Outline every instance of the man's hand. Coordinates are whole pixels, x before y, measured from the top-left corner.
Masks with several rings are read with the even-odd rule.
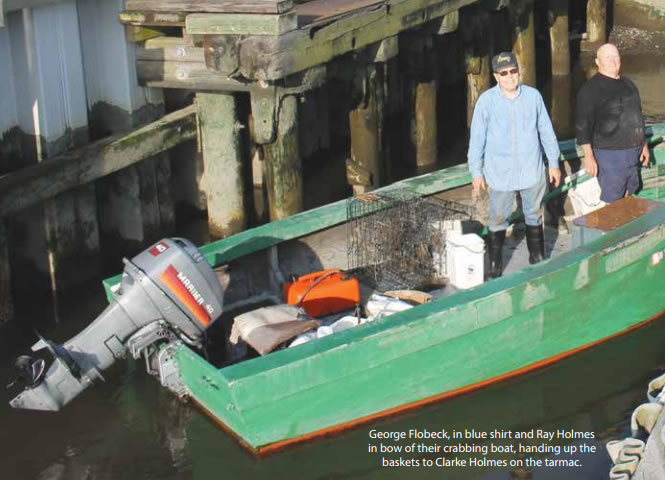
[[[483,176],[478,176],[480,177],[474,177],[472,180],[472,184],[473,190],[487,190],[487,186],[486,184]]]
[[[598,167],[597,162],[593,154],[585,155],[583,159],[583,166],[586,171],[590,176],[595,177],[598,175]]]
[[[648,148],[648,144],[645,143],[640,154],[640,162],[644,167],[648,167],[650,162],[650,153]]]
[[[560,185],[561,177],[561,172],[560,168],[550,168],[548,169],[549,175],[549,181],[553,184],[555,188],[559,186]]]
[[[598,167],[597,162],[595,158],[591,144],[582,144],[581,147],[584,153],[583,162],[583,166],[585,170],[590,176],[595,177],[598,175]]]

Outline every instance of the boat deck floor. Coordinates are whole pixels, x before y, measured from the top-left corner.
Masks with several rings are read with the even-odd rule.
[[[529,255],[525,235],[526,231],[523,225],[518,225],[509,230],[508,234],[505,241],[503,251],[503,262],[504,266],[503,275],[508,275],[529,266]],[[545,259],[558,255],[572,249],[572,235],[564,229],[545,228]],[[450,284],[443,288],[430,292],[434,298],[438,298],[451,295],[459,290]],[[485,254],[485,272],[488,272],[488,258]]]
[[[506,238],[503,250],[504,274],[510,274],[528,266],[528,252],[525,235],[526,229],[518,227],[514,228],[511,235]],[[545,228],[545,257],[548,258],[564,253],[572,248],[572,235],[563,229]]]

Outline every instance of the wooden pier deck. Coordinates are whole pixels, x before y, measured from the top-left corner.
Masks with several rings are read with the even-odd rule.
[[[153,53],[142,52],[138,59],[155,61],[160,55],[153,50],[163,50],[163,62],[189,63],[196,47],[186,45],[188,36],[194,36],[194,44],[200,44],[207,69],[219,73],[218,90],[247,90],[243,86],[228,81],[226,76],[244,83],[255,81],[275,81],[327,62],[348,52],[359,50],[392,37],[406,30],[440,19],[444,26],[438,25],[435,33],[453,32],[457,27],[457,13],[460,8],[478,2],[474,0],[317,0],[294,5],[290,1],[270,0],[243,2],[209,1],[197,2],[129,0],[125,11],[120,14],[121,23],[143,27],[183,27],[183,45],[177,45],[170,39],[156,39],[145,47]],[[171,66],[161,69],[162,79],[155,78],[154,69],[139,68],[139,80],[146,85],[181,85],[184,89],[191,81],[191,86],[196,87],[196,78],[187,78]],[[180,60],[169,54],[175,48],[182,52]],[[209,78],[207,86],[214,86]]]

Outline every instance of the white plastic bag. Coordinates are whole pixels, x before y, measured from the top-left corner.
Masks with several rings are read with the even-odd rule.
[[[398,299],[374,293],[370,297],[365,308],[367,315],[369,321],[384,317],[412,308],[412,306],[408,303]]]

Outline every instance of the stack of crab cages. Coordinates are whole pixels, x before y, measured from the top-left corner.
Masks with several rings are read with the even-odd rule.
[[[377,193],[369,193],[350,198],[347,202],[347,253],[349,270],[365,284],[379,291],[400,290],[427,290],[441,287],[447,283],[447,239],[452,235],[462,235],[462,222],[473,220],[474,208],[434,197],[423,197],[413,192],[400,190]]]

